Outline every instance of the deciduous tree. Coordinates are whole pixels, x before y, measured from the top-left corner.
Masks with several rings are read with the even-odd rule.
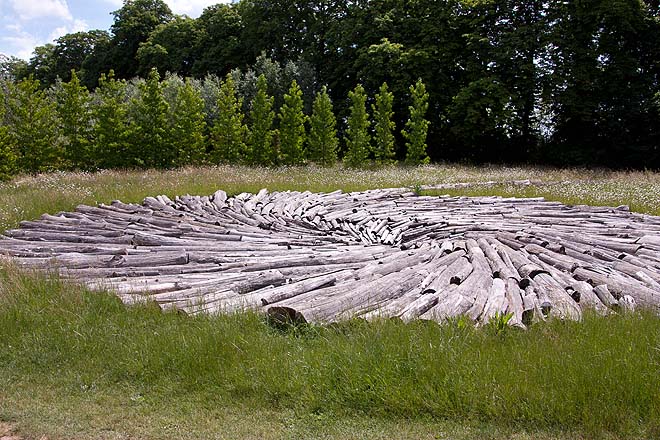
[[[251,106],[250,123],[250,163],[257,165],[274,165],[277,161],[277,153],[274,147],[273,140],[273,123],[275,115],[274,111],[272,110],[274,98],[268,95],[267,90],[268,85],[265,75],[261,74],[258,78],[257,83],[257,92],[254,98]]]
[[[282,159],[285,164],[300,164],[304,162],[304,155],[303,151],[305,140],[305,123],[306,117],[303,112],[303,107],[302,92],[295,79],[292,83],[288,93],[284,95],[284,102],[280,110],[279,117],[280,124],[279,131],[280,150],[282,155]]]
[[[18,157],[17,163],[20,170],[30,172],[38,172],[60,168],[62,160],[59,127],[55,101],[45,91],[41,90],[39,81],[32,78],[27,78],[15,83],[10,83],[7,112],[7,119],[10,137]]]
[[[350,115],[348,119],[345,140],[347,149],[344,159],[345,163],[350,167],[356,168],[366,166],[369,157],[371,146],[371,138],[368,131],[370,124],[369,117],[366,107],[366,94],[362,85],[357,85],[353,91],[349,92],[349,99],[351,103],[350,111]]]
[[[4,122],[5,114],[4,93],[0,93],[1,102],[0,103],[0,181],[7,180],[11,178],[16,171],[16,156],[12,142],[7,127]]]
[[[383,83],[380,88],[378,93],[375,97],[375,104],[372,104],[373,117],[374,121],[374,155],[377,164],[390,164],[394,162],[395,154],[395,138],[393,133],[396,123],[392,120],[394,113],[392,109],[394,96],[393,93],[389,92],[387,83]]]
[[[64,158],[68,166],[77,169],[89,169],[93,164],[91,151],[92,135],[92,120],[91,97],[89,91],[80,82],[76,72],[72,70],[70,81],[66,83],[62,82],[56,87],[56,95],[57,109],[63,137]]]
[[[204,111],[204,101],[200,91],[195,85],[192,79],[188,78],[177,89],[175,99],[169,107],[169,119],[170,140],[176,152],[176,156],[174,160],[174,165],[178,166],[194,164],[198,164],[205,159],[206,138],[204,133],[206,126]]]
[[[151,34],[159,25],[169,22],[173,17],[172,11],[163,0],[124,0],[123,6],[118,10],[113,12],[114,20],[111,30],[113,35],[110,48],[111,54],[109,67],[114,69],[119,78],[131,78],[137,74],[139,66],[136,57],[140,44],[146,42]]]
[[[336,129],[336,119],[333,110],[332,102],[327,92],[327,87],[324,86],[321,91],[317,94],[313,104],[313,111],[310,120],[310,128],[308,137],[307,152],[307,157],[310,161],[327,166],[334,164],[337,159],[337,155],[338,141]]]
[[[227,75],[220,88],[217,108],[218,116],[211,130],[211,149],[210,158],[213,163],[237,163],[245,160],[247,155],[247,149],[246,140],[248,132],[247,128],[243,121],[244,117],[242,110],[242,99],[237,97],[235,85],[231,76]]]
[[[182,76],[190,76],[196,57],[194,50],[195,43],[198,38],[197,21],[185,16],[176,16],[172,20],[157,26],[150,34],[147,41],[140,45],[136,55],[139,65],[138,74],[147,75],[152,68],[156,68],[163,76],[168,72],[176,73]]]
[[[412,104],[409,108],[410,116],[406,124],[406,129],[402,130],[403,137],[407,140],[406,145],[407,149],[405,162],[410,165],[424,164],[430,161],[427,152],[427,137],[429,122],[425,117],[428,107],[428,94],[423,83],[420,78],[415,85],[410,87],[410,92],[412,100]]]
[[[155,167],[164,168],[173,166],[177,159],[177,151],[172,142],[168,121],[169,105],[164,99],[160,77],[156,69],[152,69],[147,80],[138,84],[139,95],[130,101],[129,113],[131,120],[130,128],[133,154],[135,165],[146,167]]]
[[[224,76],[232,69],[249,63],[252,57],[247,57],[241,38],[241,34],[243,27],[243,19],[235,5],[219,4],[207,7],[196,21],[197,34],[194,43],[194,52],[195,56],[191,72],[196,76],[201,76],[209,74],[214,74]]]
[[[94,96],[93,115],[94,124],[93,129],[95,145],[95,163],[102,168],[122,168],[135,165],[129,154],[130,138],[127,118],[128,110],[125,81],[116,79],[112,70],[108,75],[102,74]]]

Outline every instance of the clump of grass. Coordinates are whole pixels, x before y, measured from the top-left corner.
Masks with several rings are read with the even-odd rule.
[[[441,326],[420,321],[408,325],[391,320],[368,323],[357,320],[333,326],[284,330],[271,327],[261,316],[249,313],[226,316],[186,316],[162,312],[155,306],[124,307],[113,295],[88,292],[53,277],[25,274],[6,267],[0,273],[0,376],[11,394],[12,384],[31,382],[59,391],[61,400],[87,394],[97,399],[120,390],[130,390],[131,402],[159,402],[196,397],[207,405],[233,405],[290,411],[309,416],[332,413],[340,417],[356,414],[387,419],[413,419],[450,420],[492,424],[504,429],[541,429],[584,432],[587,437],[609,434],[617,436],[650,436],[658,433],[660,406],[660,320],[650,313],[626,314],[605,319],[587,315],[582,323],[555,321],[525,331],[501,331],[496,327],[481,329],[462,324]]]

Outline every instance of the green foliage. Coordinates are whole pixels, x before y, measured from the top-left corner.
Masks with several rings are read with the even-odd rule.
[[[410,87],[410,91],[412,99],[412,105],[409,107],[410,117],[406,123],[406,129],[402,130],[402,134],[407,141],[406,144],[407,149],[405,163],[411,165],[424,164],[429,163],[430,160],[427,154],[427,144],[426,144],[429,122],[425,117],[428,109],[428,94],[423,82],[419,79],[416,84]]]
[[[157,69],[152,69],[147,80],[138,84],[138,95],[131,100],[129,109],[131,146],[133,158],[136,166],[165,168],[173,166],[178,158],[176,148],[172,143],[168,121],[169,106],[164,97],[159,75]]]
[[[244,1],[207,7],[198,19],[173,15],[163,0],[127,0],[114,15],[115,20],[110,31],[79,32],[59,37],[55,43],[37,47],[28,64],[15,59],[0,62],[0,73],[19,79],[32,74],[45,88],[56,83],[58,77],[66,82],[72,69],[78,70],[81,80],[91,91],[101,73],[114,69],[120,78],[128,79],[151,68],[197,78],[232,73],[245,115],[250,115],[259,75],[266,75],[269,95],[274,97],[273,109],[280,109],[291,82],[294,78],[303,92],[304,113],[309,115],[320,84],[327,84],[336,114],[344,117],[349,114],[348,92],[360,81],[369,96],[375,95],[384,81],[394,95],[392,120],[399,129],[406,125],[408,104],[403,102],[409,85],[421,77],[429,93],[427,149],[412,161],[424,160],[426,154],[439,159],[481,162],[542,160],[574,165],[578,161],[613,166],[660,167],[656,110],[650,104],[658,91],[660,32],[657,1],[550,2],[539,0],[499,0],[343,2]],[[378,116],[373,116],[375,141],[376,162],[382,145],[390,145],[389,136],[376,127]],[[205,121],[210,128],[215,118],[211,110]]]
[[[6,80],[15,81],[26,76],[27,76],[28,65],[26,61],[14,56],[8,57],[4,54],[0,54],[0,80]]]
[[[169,118],[170,141],[176,151],[176,157],[173,164],[178,166],[202,163],[205,157],[206,137],[204,133],[206,128],[204,108],[204,101],[200,91],[194,84],[193,80],[188,79],[176,89],[176,95],[173,104],[169,105]]]
[[[0,376],[13,379],[6,384],[25,401],[24,385],[36,383],[61,397],[88,402],[88,393],[105,402],[110,395],[129,389],[135,398],[161,402],[197,395],[202,405],[216,406],[216,402],[238,407],[272,407],[275,400],[280,409],[292,409],[312,419],[320,414],[338,416],[360,412],[373,417],[387,417],[399,421],[445,417],[463,423],[467,418],[508,428],[559,429],[558,438],[566,438],[565,432],[576,432],[575,438],[653,438],[660,412],[660,379],[657,349],[660,344],[660,321],[652,311],[608,317],[586,315],[583,322],[551,321],[522,332],[509,332],[506,337],[469,326],[414,322],[407,325],[392,319],[368,323],[355,321],[329,326],[276,331],[255,313],[223,316],[185,316],[163,312],[153,305],[126,307],[113,295],[88,291],[55,278],[28,276],[11,268],[0,270]],[[139,411],[148,411],[151,405],[144,405]]]
[[[0,181],[7,180],[12,177],[16,170],[16,155],[14,151],[14,147],[9,136],[8,127],[4,124],[5,112],[5,101],[4,93],[0,93]]]
[[[208,127],[212,126],[214,121],[218,116],[218,102],[220,94],[220,90],[222,85],[222,79],[215,75],[207,75],[201,82],[200,92],[204,101],[205,107],[204,114],[205,112],[205,120]]]
[[[395,140],[393,132],[396,124],[393,120],[394,113],[392,109],[394,97],[393,93],[389,92],[387,83],[383,83],[380,88],[378,93],[375,97],[375,102],[372,106],[374,125],[374,155],[377,164],[390,164],[394,162],[395,154]]]
[[[257,83],[257,91],[251,105],[249,143],[251,153],[249,162],[256,165],[263,165],[267,166],[276,164],[277,160],[277,152],[274,147],[273,138],[273,123],[275,115],[273,108],[274,98],[268,95],[267,90],[268,85],[265,75],[259,75]]]
[[[327,92],[325,85],[317,95],[313,105],[313,110],[310,120],[310,128],[308,136],[307,153],[307,158],[311,161],[326,166],[333,165],[337,159],[338,140],[336,129],[336,120],[331,99]]]
[[[16,157],[7,132],[7,127],[4,126],[0,126],[0,181],[8,180],[15,174],[16,168]]]
[[[191,74],[193,64],[191,60],[195,59],[194,46],[197,40],[197,30],[196,21],[186,16],[175,16],[171,21],[159,25],[150,34],[148,40],[140,45],[136,55],[139,65],[139,73],[146,76],[152,68],[156,68],[161,74],[168,72],[175,72],[180,75],[187,76]]]
[[[295,80],[292,82],[288,93],[284,95],[284,103],[280,109],[279,118],[279,135],[280,149],[283,163],[291,165],[300,164],[304,162],[304,154],[303,149],[305,141],[305,125],[306,117],[303,112],[302,91]]]
[[[249,113],[251,104],[257,92],[257,81],[259,76],[264,75],[267,83],[267,94],[274,97],[274,108],[280,108],[283,104],[283,98],[291,82],[285,84],[283,80],[283,71],[280,63],[273,60],[263,52],[255,61],[253,65],[245,71],[237,68],[232,70],[231,74],[236,84],[237,93],[243,98],[243,104],[245,113]]]
[[[196,76],[202,76],[211,73],[226,75],[234,67],[247,64],[246,56],[240,36],[243,30],[242,18],[235,6],[226,4],[217,4],[205,8],[201,15],[195,22],[197,34],[194,47],[194,61],[192,65],[192,73]]]
[[[125,0],[123,6],[118,10],[113,12],[114,22],[111,28],[113,37],[111,42],[110,67],[115,69],[115,71],[120,78],[129,78],[136,75],[139,67],[136,58],[140,44],[146,42],[153,31],[160,25],[169,22],[173,17],[171,10],[163,0]]]
[[[249,107],[257,91],[257,80],[260,75],[265,75],[268,85],[268,94],[274,97],[274,108],[281,108],[284,102],[284,97],[294,79],[302,91],[303,109],[305,114],[310,114],[315,92],[317,91],[317,76],[315,68],[303,59],[289,60],[283,64],[262,53],[246,71],[237,68],[230,72],[235,81],[238,93],[244,100],[244,112],[249,113]]]
[[[496,312],[493,318],[489,319],[488,325],[493,331],[496,335],[502,335],[510,328],[508,322],[513,318],[514,314],[512,313],[504,313]]]
[[[210,160],[214,163],[237,163],[245,160],[247,155],[248,149],[246,142],[248,131],[246,126],[243,122],[244,117],[242,111],[242,99],[237,98],[235,84],[231,76],[227,75],[220,88],[219,93],[217,106],[218,116],[211,130],[211,145]]]
[[[371,44],[367,47],[362,48],[357,56],[356,63],[358,70],[358,77],[364,79],[364,85],[367,90],[376,92],[386,82],[388,86],[388,91],[396,95],[399,99],[407,94],[409,86],[421,75],[426,76],[430,60],[429,55],[423,48],[419,48],[417,44],[406,44],[391,41],[387,38],[382,38],[378,44]],[[419,29],[419,33],[437,34],[436,23],[432,26],[428,26],[423,30]],[[381,17],[383,21],[392,20],[386,12],[385,17]],[[436,4],[433,10],[441,10],[444,6]],[[439,74],[437,66],[434,66],[434,75]],[[422,23],[416,22],[414,26],[419,27]]]
[[[75,70],[80,77],[81,82],[87,85],[92,81],[98,80],[98,75],[92,78],[88,78],[86,72],[81,70],[87,58],[94,53],[97,48],[102,50],[110,43],[110,37],[107,31],[97,30],[91,30],[84,32],[77,32],[65,35],[57,39],[51,55],[53,58],[52,68],[50,73],[55,77],[59,77],[62,81],[69,82],[72,78],[71,73]]]
[[[42,46],[37,46],[34,50],[33,54],[28,63],[25,75],[22,79],[26,79],[30,78],[35,79],[42,85],[47,85],[54,84],[57,79],[55,68],[56,60],[54,56],[55,45],[51,43],[48,43]]]
[[[456,144],[464,145],[464,156],[475,161],[497,160],[496,151],[488,151],[486,147],[506,142],[506,127],[510,124],[511,114],[507,107],[510,98],[508,92],[499,81],[491,77],[484,77],[470,83],[461,89],[447,109],[447,118],[452,121],[450,131],[456,140]]]
[[[56,90],[56,97],[57,109],[63,137],[64,158],[68,166],[75,169],[90,169],[94,163],[91,150],[92,140],[92,110],[91,106],[92,100],[90,93],[85,86],[81,85],[77,73],[72,70],[70,82],[66,83],[60,83]]]
[[[62,157],[58,128],[58,120],[55,101],[45,91],[40,89],[40,82],[32,78],[27,78],[15,83],[9,83],[9,90],[7,112],[8,131],[18,157],[17,164],[20,170],[30,172],[37,172],[55,169],[61,165]]]
[[[370,125],[369,118],[366,108],[366,94],[362,85],[357,85],[353,91],[349,92],[349,98],[351,102],[350,113],[347,123],[347,127],[345,139],[347,149],[344,160],[347,166],[354,168],[366,167],[369,156],[371,147],[371,139],[368,130]]]
[[[126,98],[126,81],[114,78],[114,72],[110,71],[108,75],[101,75],[94,99],[93,112],[94,125],[93,129],[96,146],[95,151],[96,162],[100,168],[123,168],[133,165],[133,161],[129,154],[130,143],[129,128],[127,119],[128,109]]]

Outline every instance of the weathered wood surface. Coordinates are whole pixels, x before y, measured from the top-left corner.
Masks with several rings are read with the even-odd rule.
[[[29,269],[52,270],[95,289],[114,291],[126,304],[151,300],[165,309],[175,309],[190,313],[227,313],[247,309],[261,310],[274,316],[316,322],[330,322],[353,317],[413,319],[444,321],[461,315],[483,324],[501,314],[512,313],[511,325],[521,326],[553,316],[579,320],[587,308],[603,315],[643,307],[660,308],[660,218],[632,213],[625,207],[568,206],[539,198],[525,199],[490,197],[420,197],[405,189],[386,189],[355,193],[267,192],[229,197],[221,190],[210,196],[147,197],[141,205],[114,202],[110,205],[80,206],[74,211],[42,216],[0,236],[0,254]]]

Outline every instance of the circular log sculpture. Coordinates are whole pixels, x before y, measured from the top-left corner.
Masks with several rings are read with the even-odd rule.
[[[552,316],[579,321],[585,308],[604,314],[636,307],[660,308],[660,217],[630,213],[626,206],[615,208],[565,205],[540,199],[485,197],[418,196],[406,189],[388,189],[351,193],[274,192],[244,193],[230,199],[222,190],[209,197],[183,196],[171,201],[167,196],[147,197],[141,205],[116,202],[96,207],[80,206],[75,211],[43,216],[37,221],[26,221],[0,239],[0,253],[9,256],[19,267],[54,270],[93,289],[114,291],[126,304],[150,300],[165,308],[191,313],[226,313],[248,309],[264,310],[274,318],[323,323],[352,318],[397,317],[405,321],[420,319],[442,321],[463,315],[480,324],[510,313],[509,324],[521,326]]]

